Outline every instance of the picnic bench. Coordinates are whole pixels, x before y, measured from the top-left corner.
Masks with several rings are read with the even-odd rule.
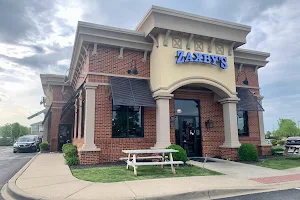
[[[178,150],[170,149],[147,149],[143,150],[122,150],[122,152],[128,154],[128,156],[123,158],[120,158],[120,160],[125,160],[127,164],[126,168],[129,169],[129,166],[132,166],[134,169],[134,175],[137,175],[137,170],[138,166],[151,166],[159,165],[163,168],[164,165],[171,165],[172,173],[176,175],[176,172],[174,166],[175,165],[183,164],[183,162],[181,161],[174,161],[173,158],[172,153],[178,152]],[[160,161],[152,162],[142,162],[144,161],[139,162],[139,160],[146,160],[148,159],[150,160],[157,159]],[[169,154],[169,161],[165,160],[165,154]],[[142,155],[148,154],[152,154],[149,156],[138,156],[140,154],[144,154]],[[158,155],[153,155],[153,154],[157,154]]]

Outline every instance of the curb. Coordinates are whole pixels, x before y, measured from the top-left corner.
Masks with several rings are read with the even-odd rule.
[[[30,165],[37,157],[40,153],[37,153],[34,157],[21,168],[8,182],[7,184],[6,191],[11,197],[15,199],[30,200],[39,200],[43,198],[35,196],[29,194],[25,192],[19,188],[17,187],[16,182],[17,180]]]
[[[244,194],[255,193],[265,191],[262,189],[215,189],[213,190],[207,190],[190,192],[178,194],[153,197],[137,197],[136,200],[184,200],[206,199],[222,198],[235,196]]]

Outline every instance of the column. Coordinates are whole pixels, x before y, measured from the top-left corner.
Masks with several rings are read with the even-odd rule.
[[[81,151],[100,151],[100,149],[96,147],[95,143],[94,143],[95,123],[95,91],[97,87],[97,86],[90,84],[86,83],[85,88],[85,118],[84,137],[84,143],[82,147]]]
[[[224,128],[225,140],[223,145],[221,145],[221,147],[228,148],[239,148],[241,144],[240,144],[238,136],[237,119],[237,114],[236,105],[239,100],[239,98],[235,97],[231,97],[233,98],[228,98],[220,100],[219,101],[223,106],[223,110]]]
[[[171,144],[170,139],[170,120],[169,101],[173,95],[169,94],[163,94],[165,95],[160,95],[155,97],[156,103],[156,143],[154,147],[152,148],[156,149],[159,149],[168,147]]]
[[[48,144],[48,124],[49,118],[47,118],[44,123],[43,126],[43,136],[42,140],[43,142],[47,142]]]
[[[268,145],[265,139],[264,123],[263,115],[263,111],[258,111],[259,128],[260,132],[260,146],[271,146],[269,143]],[[262,106],[262,102],[263,96],[257,96],[257,99]]]

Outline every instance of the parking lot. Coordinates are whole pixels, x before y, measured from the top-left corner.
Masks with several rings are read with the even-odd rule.
[[[0,146],[0,188],[20,169],[37,153],[13,153],[13,147],[4,147]],[[0,199],[2,199],[1,197],[0,195]]]

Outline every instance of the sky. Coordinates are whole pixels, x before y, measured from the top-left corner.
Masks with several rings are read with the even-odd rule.
[[[43,115],[28,121],[27,117],[44,108],[39,104],[43,93],[39,73],[55,73],[64,75],[69,67],[75,35],[78,20],[129,29],[134,29],[153,4],[160,6],[218,19],[244,24],[252,26],[252,31],[247,37],[247,44],[242,47],[255,50],[269,52],[271,56],[266,67],[259,69],[259,81],[261,89],[261,94],[265,97],[263,101],[265,126],[266,131],[278,128],[277,119],[282,118],[290,118],[297,122],[300,121],[300,87],[298,86],[300,78],[300,12],[300,0],[294,0],[228,0],[224,1],[218,0],[187,0],[183,1],[173,0],[101,0],[50,0],[0,0],[0,126],[9,123],[18,122],[24,125],[28,125],[43,120]]]

